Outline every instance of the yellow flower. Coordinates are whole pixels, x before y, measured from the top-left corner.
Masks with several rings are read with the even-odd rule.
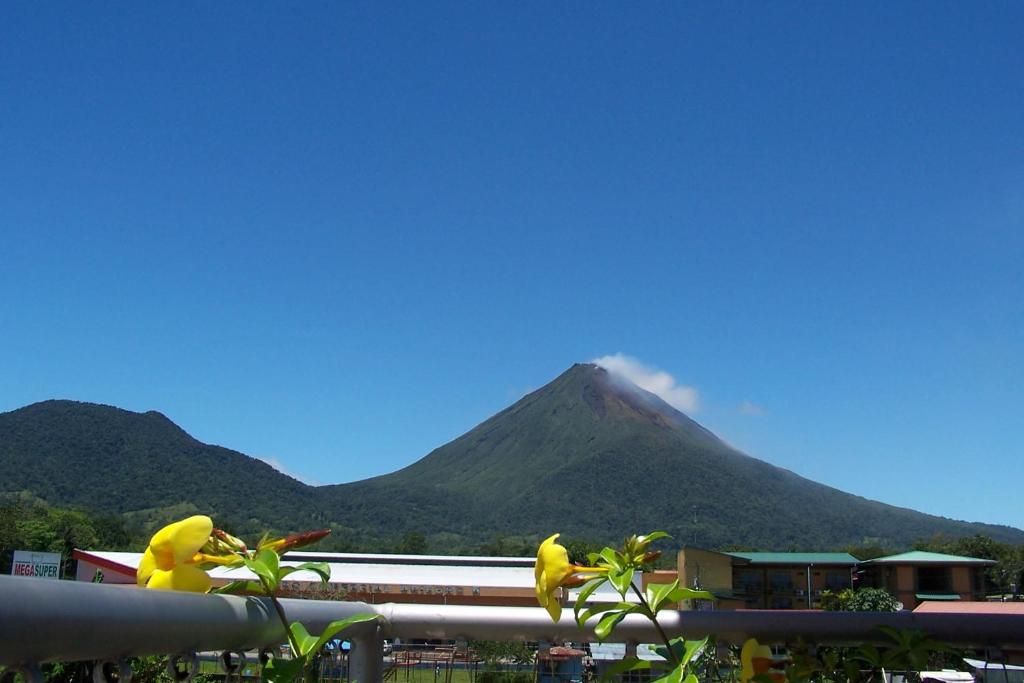
[[[556,533],[545,540],[539,547],[535,567],[535,590],[538,602],[542,607],[546,608],[553,621],[557,622],[561,614],[561,605],[559,599],[555,597],[555,592],[561,587],[572,583],[576,584],[592,577],[586,575],[608,571],[604,568],[579,566],[569,563],[567,548],[554,542],[561,535]]]
[[[741,651],[741,683],[748,683],[757,675],[766,674],[774,681],[785,681],[785,675],[780,672],[770,671],[773,660],[771,649],[765,645],[760,645],[756,639],[750,638],[744,644]]]
[[[140,562],[137,572],[137,584],[148,588],[170,590],[182,590],[194,592],[207,592],[211,585],[209,576],[195,564],[214,561],[211,557],[197,553],[208,542],[213,529],[212,521],[208,516],[196,515],[164,527],[153,536]]]

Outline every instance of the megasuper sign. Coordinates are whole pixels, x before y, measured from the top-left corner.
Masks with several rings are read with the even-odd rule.
[[[13,551],[12,574],[22,576],[42,578],[60,579],[61,554],[57,553],[50,553],[27,551]]]

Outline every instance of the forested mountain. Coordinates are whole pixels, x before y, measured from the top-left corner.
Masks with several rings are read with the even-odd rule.
[[[978,533],[1009,542],[1024,542],[1024,532],[1010,527],[968,523],[928,515],[844,493],[736,451],[706,429],[654,395],[591,364],[577,364],[545,386],[408,467],[378,478],[321,489],[332,511],[344,511],[349,519],[376,520],[375,531],[416,521],[426,533],[444,529],[471,536],[490,530],[542,535],[556,529],[577,537],[615,540],[634,530],[665,529],[681,542],[689,542],[696,535],[698,544],[708,547],[736,545],[768,549],[826,549],[870,543],[899,547],[938,533],[961,537]],[[374,517],[366,514],[381,499],[397,502]],[[693,523],[693,506],[698,510],[698,524]]]
[[[250,531],[272,528],[308,526],[320,518],[309,486],[284,475],[262,461],[228,449],[200,443],[159,412],[135,413],[104,405],[57,400],[42,402],[0,415],[0,463],[5,474],[0,483],[0,493],[28,494],[52,505],[128,514],[128,519],[151,524],[202,511],[222,521],[225,525]]]
[[[203,511],[237,532],[251,534],[331,526],[334,547],[387,547],[410,532],[425,534],[433,551],[464,551],[500,535],[535,538],[558,530],[574,537],[610,542],[635,530],[667,529],[680,542],[696,539],[704,547],[735,545],[768,549],[831,549],[846,545],[874,544],[900,548],[938,533],[953,537],[981,534],[1006,542],[1024,543],[1024,531],[1004,526],[968,523],[928,515],[850,495],[740,453],[660,399],[594,365],[581,364],[408,467],[388,475],[342,485],[309,487],[244,454],[198,442],[158,412],[134,413],[106,406],[66,401],[48,401],[0,415],[0,464],[5,469],[0,491],[35,496],[51,504],[120,513],[131,523],[148,527],[182,514]],[[700,512],[694,526],[693,506]]]

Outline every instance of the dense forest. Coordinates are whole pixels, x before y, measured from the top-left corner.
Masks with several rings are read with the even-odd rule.
[[[27,550],[61,553],[64,564],[62,575],[67,578],[74,577],[74,563],[70,553],[73,549],[122,550],[140,552],[148,542],[150,530],[120,515],[50,507],[36,500],[9,496],[0,500],[0,574],[10,574],[13,550]],[[861,561],[913,549],[995,560],[997,564],[987,570],[986,577],[990,590],[1008,593],[1020,591],[1024,575],[1024,545],[1003,543],[982,535],[954,538],[939,534],[925,539],[919,539],[908,547],[846,546],[830,550],[849,552]],[[350,552],[416,554],[450,554],[504,556],[533,556],[539,539],[498,535],[481,544],[452,547],[432,547],[425,535],[417,531],[406,532],[397,542],[383,544],[365,539],[360,542],[329,537],[318,544],[317,549],[326,552]],[[600,541],[569,537],[561,539],[575,562],[584,563],[588,553],[599,551],[604,544],[615,543],[612,539]],[[675,568],[675,555],[667,552],[657,563],[660,568]],[[718,550],[739,549],[729,546]]]

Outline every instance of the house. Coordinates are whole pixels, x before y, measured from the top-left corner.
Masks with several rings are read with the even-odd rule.
[[[861,562],[858,566],[859,586],[885,589],[908,609],[914,609],[924,601],[983,601],[985,597],[984,570],[996,563],[992,560],[921,551],[912,551]]]
[[[733,565],[733,590],[737,598],[742,598],[746,609],[814,609],[820,607],[820,597],[825,590],[836,592],[852,586],[853,571],[859,561],[849,553],[732,552],[727,554],[739,561]]]
[[[715,609],[811,609],[820,607],[820,596],[825,589],[835,592],[852,586],[852,573],[858,562],[856,558],[846,553],[733,552],[716,552],[698,548],[684,547],[679,553],[678,565],[681,585],[707,590],[717,597]]]
[[[743,565],[747,562],[730,554],[693,547],[684,547],[678,552],[677,569],[680,585],[684,587],[705,590],[713,594],[716,598],[713,609],[740,609],[744,607],[744,599],[734,593],[734,565]],[[684,603],[680,609],[698,609],[712,607],[705,604],[692,604]]]

